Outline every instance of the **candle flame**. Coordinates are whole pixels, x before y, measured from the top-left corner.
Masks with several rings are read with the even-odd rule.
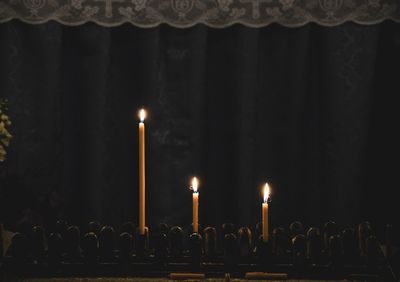
[[[192,188],[194,193],[196,193],[198,189],[198,181],[196,177],[193,177],[192,182]]]
[[[268,183],[266,183],[264,187],[263,195],[264,201],[265,202],[267,202],[270,194],[270,189]]]
[[[143,109],[141,109],[139,113],[140,121],[143,122],[146,116],[146,111]]]

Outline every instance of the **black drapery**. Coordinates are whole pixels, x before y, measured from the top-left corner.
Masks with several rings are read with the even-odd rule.
[[[369,26],[347,23],[331,28],[310,24],[297,28],[287,28],[276,24],[257,29],[236,25],[223,29],[214,29],[199,25],[186,29],[178,29],[164,25],[148,29],[141,29],[128,24],[113,28],[101,27],[91,23],[76,27],[66,27],[54,22],[33,26],[16,21],[0,24],[0,97],[9,99],[9,114],[13,121],[12,132],[14,136],[6,163],[0,163],[1,220],[12,225],[25,217],[46,225],[60,217],[79,225],[94,219],[113,224],[138,219],[138,175],[137,110],[143,106],[148,110],[147,128],[147,211],[148,225],[152,226],[161,221],[173,224],[189,224],[191,220],[191,196],[188,186],[190,177],[197,174],[200,179],[200,220],[203,225],[219,225],[225,221],[251,226],[261,218],[261,184],[268,179],[272,186],[271,221],[273,226],[285,225],[296,219],[314,226],[332,218],[342,224],[351,224],[367,219],[376,224],[398,221],[399,210],[396,195],[399,152],[397,132],[399,116],[396,101],[399,93],[400,25],[389,21]]]

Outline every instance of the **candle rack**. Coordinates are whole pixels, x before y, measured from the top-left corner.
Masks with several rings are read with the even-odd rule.
[[[146,226],[144,229],[144,233],[142,234],[140,233],[140,229],[138,228],[136,229],[135,242],[135,249],[136,251],[135,256],[140,262],[140,260],[144,260],[149,254],[149,230]]]
[[[59,224],[52,232],[46,233],[43,227],[38,226],[16,233],[12,239],[12,243],[0,264],[0,274],[4,277],[48,277],[95,276],[99,277],[118,276],[151,277],[167,277],[171,273],[201,273],[208,277],[223,277],[228,272],[232,278],[254,277],[254,273],[285,273],[289,278],[300,279],[353,279],[389,281],[393,279],[389,264],[391,252],[383,253],[380,247],[382,243],[388,248],[392,248],[392,227],[389,225],[383,242],[379,242],[370,225],[364,222],[356,228],[346,228],[341,230],[333,223],[326,224],[323,228],[311,227],[306,233],[304,226],[299,222],[295,222],[287,229],[280,227],[274,228],[268,242],[263,240],[262,235],[258,236],[257,228],[242,227],[236,230],[232,224],[224,224],[221,228],[207,227],[203,230],[199,229],[199,233],[187,233],[179,226],[170,227],[164,223],[157,226],[152,234],[147,227],[145,234],[140,234],[133,224],[125,224],[118,229],[108,226],[102,226],[91,223],[85,234],[80,234],[80,229],[76,226],[63,226]]]

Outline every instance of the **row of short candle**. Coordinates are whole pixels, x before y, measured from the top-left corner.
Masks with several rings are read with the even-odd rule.
[[[139,111],[139,119],[140,117],[139,126],[139,231],[141,235],[145,234],[145,126],[144,122],[146,115],[144,108]],[[263,191],[263,196],[264,200],[262,204],[262,237],[264,242],[269,241],[269,217],[268,204],[270,200],[270,191],[268,183],[265,183]],[[199,205],[199,190],[198,192],[199,183],[197,177],[193,177],[190,188],[193,192],[192,197],[193,206],[192,216],[193,232],[198,234],[199,211],[198,213]]]

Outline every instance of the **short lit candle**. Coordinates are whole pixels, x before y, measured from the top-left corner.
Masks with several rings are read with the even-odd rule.
[[[139,125],[139,231],[141,235],[145,234],[145,128],[144,121],[146,114],[145,110],[141,109],[139,113],[140,120]]]
[[[269,228],[268,223],[269,225],[268,216],[268,201],[270,193],[270,191],[268,183],[266,183],[264,187],[263,194],[264,202],[263,200],[262,209],[262,237],[264,242],[267,242],[269,239]]]
[[[193,198],[193,233],[198,233],[198,212],[199,200],[198,185],[198,181],[196,177],[193,177],[192,182]]]

